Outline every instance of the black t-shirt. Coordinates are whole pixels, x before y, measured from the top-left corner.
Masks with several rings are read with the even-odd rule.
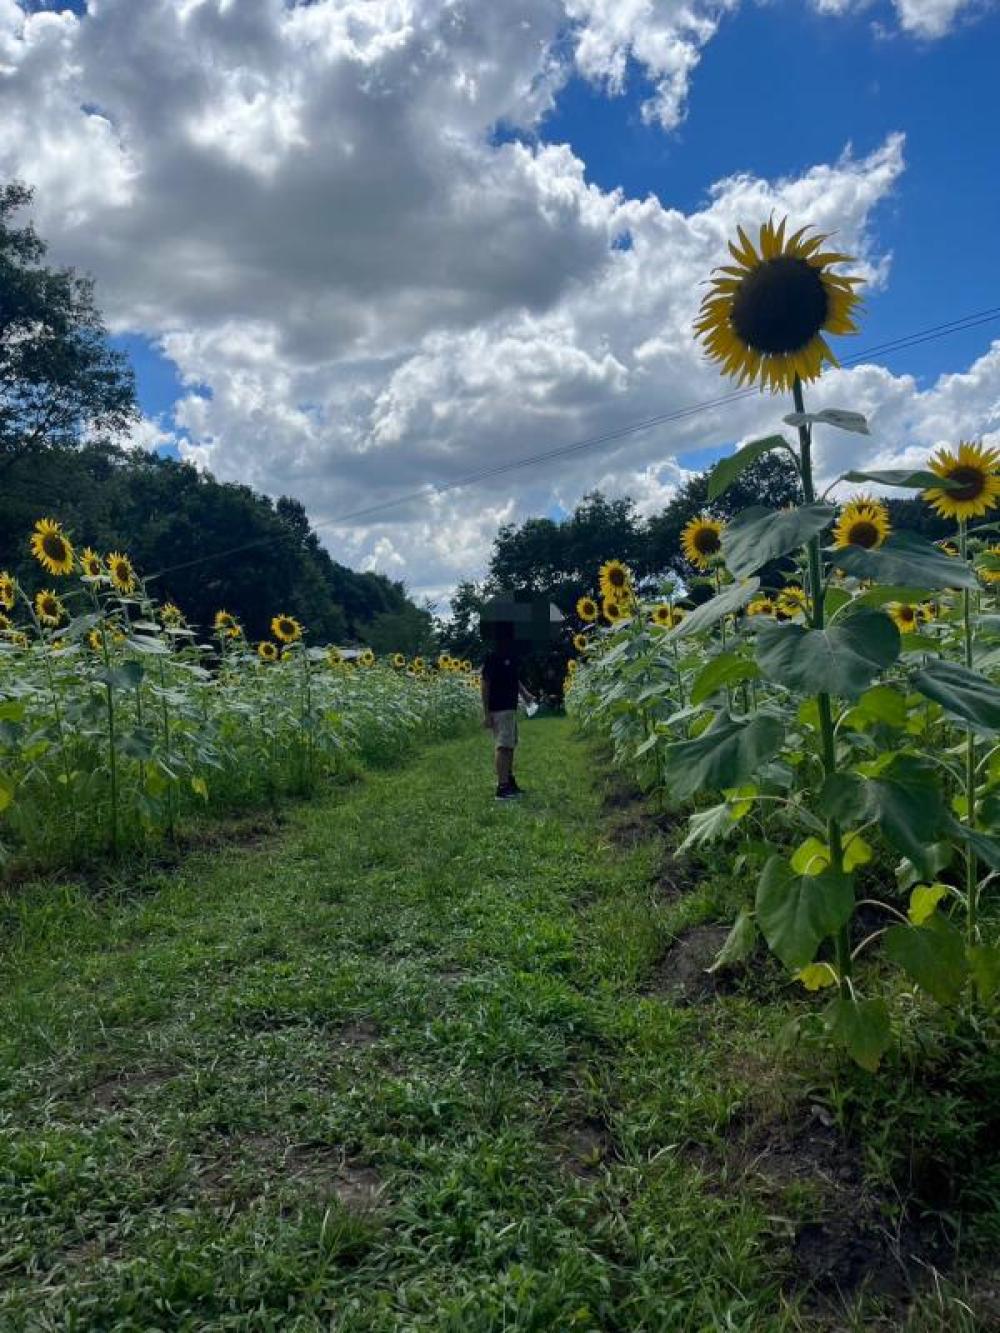
[[[487,708],[491,713],[516,709],[518,701],[518,669],[516,656],[513,648],[501,648],[491,651],[485,658],[482,669],[482,675],[486,685]]]

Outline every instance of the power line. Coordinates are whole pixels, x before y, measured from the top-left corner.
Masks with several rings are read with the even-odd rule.
[[[309,525],[313,531],[329,526],[355,521],[433,495],[439,495],[497,476],[558,458],[566,457],[666,424],[674,423],[759,394],[759,389],[751,386],[667,412],[572,443],[478,470],[451,481],[413,491],[363,508],[318,520]],[[855,365],[876,355],[883,356],[979,327],[1000,318],[1000,306],[995,306],[879,344],[841,359],[841,366]],[[214,560],[226,558],[287,540],[287,533],[273,537],[261,538],[229,549],[194,558],[159,571],[148,578],[158,578]]]

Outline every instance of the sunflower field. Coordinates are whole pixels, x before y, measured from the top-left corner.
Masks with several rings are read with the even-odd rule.
[[[1000,990],[1000,922],[994,889],[1000,866],[1000,550],[995,510],[1000,502],[1000,450],[969,441],[940,449],[918,470],[848,471],[819,495],[814,484],[814,432],[825,429],[870,433],[863,415],[842,409],[808,413],[802,388],[835,359],[823,335],[853,333],[858,279],[835,272],[850,257],[823,249],[824,237],[785,233],[785,222],[761,226],[756,246],[740,228],[730,264],[715,271],[695,329],[710,356],[739,381],[793,397],[783,424],[794,430],[750,442],[715,466],[708,491],[711,504],[753,460],[779,449],[795,460],[801,501],[788,509],[750,508],[725,525],[709,512],[689,522],[681,540],[685,556],[711,583],[711,596],[695,606],[682,583],[642,590],[619,560],[601,567],[599,594],[577,604],[581,627],[566,683],[567,708],[584,728],[599,730],[686,827],[678,845],[687,855],[725,846],[749,891],[715,966],[741,966],[763,943],[804,990],[823,993],[806,1019],[870,1071],[891,1044],[894,1024],[930,1005],[971,1008],[993,1005]],[[872,490],[893,487],[914,492],[954,525],[953,539],[935,543],[891,526],[887,509]],[[840,503],[830,495],[837,486],[853,488]]]
[[[53,585],[30,594],[7,573],[0,573],[0,864],[43,867],[69,864],[174,834],[184,817],[304,794],[352,761],[387,762],[416,740],[451,734],[477,715],[478,701],[471,664],[443,656],[433,665],[397,653],[379,663],[370,649],[351,654],[309,645],[297,619],[280,611],[271,619],[271,638],[251,645],[235,617],[220,608],[208,635],[199,635],[173,603],[157,603],[124,552],[75,551],[70,537],[54,519],[38,520],[29,547]]]

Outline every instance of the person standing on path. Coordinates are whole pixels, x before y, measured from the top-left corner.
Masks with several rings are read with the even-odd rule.
[[[497,621],[492,626],[493,648],[485,657],[482,669],[481,693],[484,710],[484,727],[493,732],[495,747],[495,762],[497,781],[496,797],[500,800],[510,799],[523,793],[517,784],[513,771],[514,752],[518,739],[516,711],[519,697],[527,703],[534,702],[534,696],[519,682],[517,652],[513,622]]]

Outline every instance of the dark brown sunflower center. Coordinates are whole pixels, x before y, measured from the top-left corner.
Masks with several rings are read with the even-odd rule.
[[[42,547],[47,557],[55,561],[60,562],[66,558],[66,545],[63,538],[57,534],[49,533],[43,537]]]
[[[763,262],[743,279],[732,303],[731,323],[736,333],[743,342],[761,353],[782,354],[799,350],[808,344],[827,321],[828,299],[819,271],[803,259],[790,256],[780,256]]]
[[[850,544],[869,549],[874,547],[878,544],[880,535],[878,529],[875,524],[867,520],[859,520],[851,525],[848,535]]]
[[[623,587],[625,582],[625,576],[623,571],[617,567],[609,571],[608,578],[611,585],[617,588]]]
[[[905,606],[900,609],[900,618],[905,621],[909,622],[915,620],[915,612],[912,607]]]
[[[693,535],[693,545],[700,555],[711,555],[716,553],[722,548],[718,532],[711,528],[705,527],[695,531]]]
[[[983,470],[969,466],[958,466],[947,473],[947,478],[952,484],[946,493],[949,499],[960,501],[971,501],[977,499],[983,492],[986,486],[987,476]]]
[[[283,634],[291,634],[293,631],[293,625],[288,621],[280,621],[280,628]]]

